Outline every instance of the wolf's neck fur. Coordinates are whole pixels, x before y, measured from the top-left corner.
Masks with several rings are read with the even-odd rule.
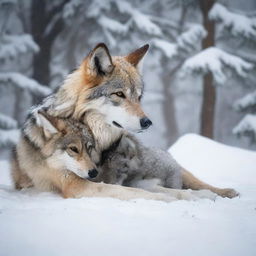
[[[124,132],[121,128],[116,128],[106,123],[104,119],[104,116],[96,111],[91,111],[87,113],[85,118],[86,118],[87,123],[91,130],[97,143],[99,148],[101,151],[105,150],[110,147],[113,143],[117,141]]]

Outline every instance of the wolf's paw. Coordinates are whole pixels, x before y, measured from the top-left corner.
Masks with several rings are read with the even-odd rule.
[[[239,193],[235,190],[230,188],[226,188],[224,189],[219,189],[218,194],[219,195],[222,197],[234,198],[235,197],[239,196]]]
[[[212,191],[205,189],[203,190],[199,190],[195,191],[195,190],[191,192],[198,198],[203,199],[209,199],[215,201],[216,197],[217,199],[217,194],[212,192]]]

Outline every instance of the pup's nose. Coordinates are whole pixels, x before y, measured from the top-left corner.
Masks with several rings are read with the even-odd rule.
[[[90,178],[94,178],[98,175],[98,171],[95,169],[91,169],[93,170],[89,170],[88,173],[88,174]]]
[[[150,125],[151,127],[152,123],[151,120],[146,117],[144,117],[140,119],[140,122],[142,129],[147,129]]]

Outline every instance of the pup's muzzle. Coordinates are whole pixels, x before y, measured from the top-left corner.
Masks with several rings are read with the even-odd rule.
[[[95,169],[90,170],[88,171],[88,175],[90,178],[94,178],[98,175],[98,171]]]
[[[140,119],[140,124],[142,129],[146,129],[150,127],[152,124],[151,120],[146,117],[144,117]]]

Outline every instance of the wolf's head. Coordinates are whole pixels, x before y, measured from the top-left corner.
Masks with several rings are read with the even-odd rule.
[[[80,122],[69,119],[62,119],[53,117],[48,115],[43,111],[39,111],[36,115],[36,121],[41,130],[41,134],[43,138],[44,143],[41,144],[41,151],[44,156],[49,167],[54,169],[73,172],[82,178],[93,178],[97,176],[98,172],[92,159],[96,162],[98,161],[98,156],[94,148],[94,140],[90,132],[86,126]]]
[[[149,46],[146,45],[123,57],[111,57],[108,49],[105,44],[102,43],[97,45],[94,49],[84,61],[79,69],[84,78],[84,87],[79,92],[78,99],[76,104],[74,117],[78,118],[85,112],[91,110],[96,110],[103,115],[105,122],[110,125],[116,127],[137,132],[148,128],[152,123],[142,110],[140,102],[143,94],[143,83],[141,75],[141,70],[142,60],[147,51]]]

